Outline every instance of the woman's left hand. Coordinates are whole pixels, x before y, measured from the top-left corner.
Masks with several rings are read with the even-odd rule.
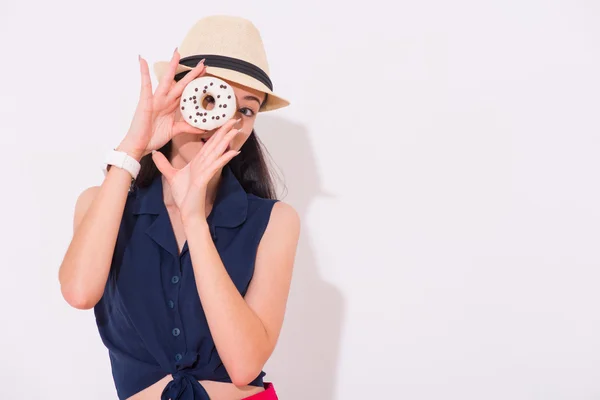
[[[229,149],[230,142],[240,130],[232,127],[241,120],[232,120],[222,126],[215,132],[186,166],[180,169],[174,168],[166,157],[161,152],[153,151],[152,158],[159,171],[164,175],[170,187],[172,196],[180,212],[183,224],[194,219],[206,220],[206,197],[208,184],[216,172],[224,166],[234,157],[241,152]]]

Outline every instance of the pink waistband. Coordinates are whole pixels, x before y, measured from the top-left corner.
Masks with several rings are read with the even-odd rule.
[[[248,397],[241,399],[244,400],[278,400],[273,384],[270,382],[264,382],[263,385],[265,389],[264,391],[255,394]]]

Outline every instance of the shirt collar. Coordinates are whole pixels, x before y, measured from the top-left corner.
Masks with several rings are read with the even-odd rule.
[[[216,198],[211,212],[207,220],[211,225],[216,226],[232,228],[238,226],[244,222],[247,216],[248,208],[248,201],[247,194],[240,183],[231,170],[230,165],[225,165],[222,170],[221,180],[220,180]],[[136,197],[133,209],[133,214],[160,214],[167,211],[163,199],[162,175],[159,173],[153,180],[149,186],[137,189]]]

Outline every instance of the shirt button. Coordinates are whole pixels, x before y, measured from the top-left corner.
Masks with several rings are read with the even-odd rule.
[[[171,281],[173,284],[177,284],[179,281],[179,276],[173,276],[171,280]]]
[[[178,352],[175,356],[175,360],[178,361],[180,361],[182,359],[182,355],[179,353]]]
[[[174,328],[172,331],[173,336],[179,336],[180,332],[181,331],[177,328]]]
[[[169,308],[173,309],[174,307],[174,302],[171,300],[169,300],[168,303]]]

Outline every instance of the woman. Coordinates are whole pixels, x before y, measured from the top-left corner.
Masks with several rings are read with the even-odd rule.
[[[201,19],[189,32],[180,47],[184,57],[176,49],[170,62],[157,63],[154,68],[160,83],[153,94],[147,62],[140,57],[142,84],[139,102],[129,130],[117,149],[141,164],[136,180],[126,167],[109,166],[102,185],[84,190],[77,200],[74,219],[74,235],[60,268],[59,277],[63,296],[71,306],[81,309],[94,309],[100,336],[108,349],[116,388],[120,399],[277,399],[273,384],[264,380],[262,368],[274,350],[283,321],[299,234],[299,217],[293,207],[274,198],[274,191],[260,145],[253,128],[258,112],[279,108],[290,104],[272,91],[263,45],[257,30],[248,20],[234,17],[214,16]],[[205,74],[219,77],[233,87],[238,108],[235,116],[217,130],[204,131],[187,124],[180,113],[179,101],[185,86],[194,79]],[[214,99],[207,97],[207,108],[211,109]]]

